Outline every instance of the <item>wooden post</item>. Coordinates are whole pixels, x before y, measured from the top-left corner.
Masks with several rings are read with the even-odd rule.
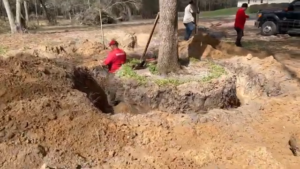
[[[100,22],[100,26],[102,37],[102,43],[105,49],[104,35],[102,21],[102,17],[101,4],[101,0],[99,0],[99,12]]]

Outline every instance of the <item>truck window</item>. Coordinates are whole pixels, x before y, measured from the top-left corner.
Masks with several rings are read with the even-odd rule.
[[[294,11],[300,11],[300,1],[298,1],[294,3]]]
[[[288,11],[294,11],[294,5],[290,4],[288,7]]]

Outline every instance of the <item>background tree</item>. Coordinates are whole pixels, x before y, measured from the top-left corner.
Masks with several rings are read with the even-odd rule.
[[[179,63],[178,62],[178,35],[177,31],[178,27],[178,23],[177,0],[160,0],[159,3],[160,14],[159,25],[159,32],[161,41],[160,44],[159,51],[157,68],[160,74],[167,74],[171,72],[176,72],[180,67]]]
[[[16,0],[16,24],[20,26],[21,26],[21,0]]]
[[[44,13],[49,23],[49,24],[54,25],[57,23],[55,14],[52,12],[54,11],[49,8],[47,7],[52,7],[54,6],[46,5],[46,1],[40,0],[39,1],[44,11]]]
[[[27,0],[24,0],[23,4],[24,3],[25,19],[27,23],[29,20],[28,7],[28,6],[27,2],[28,4]]]
[[[16,33],[16,26],[15,24],[13,15],[9,4],[8,0],[3,0],[3,2],[8,18],[11,30],[11,33]]]

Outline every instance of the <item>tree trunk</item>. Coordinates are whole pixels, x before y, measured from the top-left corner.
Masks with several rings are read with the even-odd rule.
[[[11,31],[11,33],[16,33],[16,26],[14,20],[14,19],[10,6],[8,2],[8,0],[3,0],[4,6],[9,20]]]
[[[39,1],[42,6],[45,13],[47,19],[49,23],[53,25],[57,23],[56,22],[55,18],[53,18],[53,17],[49,12],[43,1],[44,0],[39,0]]]
[[[16,24],[19,26],[21,26],[21,0],[16,0]]]
[[[27,1],[25,0],[24,3],[25,17],[27,24],[29,20],[28,9]]]
[[[38,13],[37,4],[37,0],[35,0],[35,11],[37,24],[39,27],[39,20]]]
[[[72,15],[70,11],[68,13],[70,22],[72,22]]]
[[[1,9],[0,13],[1,11],[0,16],[1,14],[0,18],[2,19],[3,16],[3,20],[5,18],[3,12],[3,5],[2,0],[0,0],[0,11]]]
[[[128,21],[131,21],[132,19],[132,13],[130,7],[126,5],[127,15]]]
[[[177,0],[160,0],[159,3],[160,11],[159,28],[159,32],[161,41],[160,43],[158,61],[157,68],[160,74],[167,74],[172,72],[176,72],[180,67],[178,60],[178,36],[177,38],[178,32],[177,34],[178,28],[178,19],[177,14],[178,16],[177,7]]]

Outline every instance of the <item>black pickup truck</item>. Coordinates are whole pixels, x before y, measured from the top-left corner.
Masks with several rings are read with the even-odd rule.
[[[290,3],[286,9],[274,10],[260,10],[257,15],[257,21],[255,22],[255,26],[261,29],[261,35],[268,36],[279,34],[281,34],[300,35],[300,0],[294,0],[294,1]]]

